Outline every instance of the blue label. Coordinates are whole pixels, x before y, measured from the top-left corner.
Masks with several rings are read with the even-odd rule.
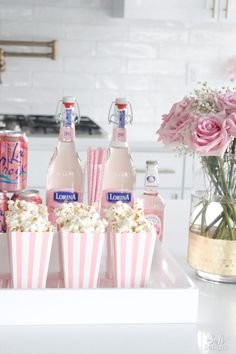
[[[78,200],[78,193],[76,192],[54,192],[53,197],[54,201],[60,203],[62,203],[66,201],[69,202],[77,202]]]
[[[119,128],[124,128],[125,126],[125,111],[123,110],[124,111],[120,111],[119,118]]]
[[[71,122],[72,110],[70,109],[66,109],[66,127],[71,127]]]
[[[116,203],[116,202],[120,201],[124,203],[129,203],[131,202],[132,194],[130,193],[112,192],[108,192],[107,195],[107,201],[112,203]]]

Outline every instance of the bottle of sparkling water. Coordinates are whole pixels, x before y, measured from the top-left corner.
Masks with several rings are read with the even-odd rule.
[[[59,101],[57,108],[56,117],[59,122],[60,120],[60,129],[59,140],[55,151],[49,164],[47,176],[47,203],[49,214],[49,218],[52,223],[55,223],[55,219],[54,210],[66,201],[71,202],[79,202],[83,201],[83,172],[78,155],[76,151],[75,138],[75,123],[78,122],[80,116],[78,103],[74,97],[68,96]]]
[[[126,125],[131,123],[133,119],[132,108],[129,102],[124,98],[117,98],[112,104],[109,113],[109,123],[113,123],[113,130],[111,142],[108,151],[108,156],[105,168],[102,199],[102,208],[106,209],[112,206],[115,202],[120,201],[127,203],[131,206],[133,206],[134,196],[134,189],[136,177],[135,170],[133,166],[131,157],[128,149]]]
[[[165,208],[165,204],[163,198],[159,195],[158,190],[159,186],[158,167],[158,161],[146,161],[145,189],[143,195],[140,197],[143,199],[144,213],[147,219],[153,222],[155,226],[158,238],[162,241],[163,237],[164,213]]]

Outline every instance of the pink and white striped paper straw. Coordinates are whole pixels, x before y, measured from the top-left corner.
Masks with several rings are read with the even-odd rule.
[[[87,169],[88,191],[88,204],[90,205],[94,203],[97,203],[99,209],[101,201],[102,195],[102,190],[104,173],[106,158],[106,154],[107,150],[103,148],[93,149],[89,148],[87,152]]]
[[[114,264],[115,282],[115,286],[119,288],[129,288],[144,287],[147,283],[149,279],[155,244],[156,239],[156,235],[151,233],[142,233],[138,234],[132,233],[113,233],[110,235],[112,241],[114,253]]]
[[[99,148],[99,152],[98,167],[97,177],[96,182],[96,186],[95,201],[98,205],[100,209],[100,206],[102,197],[103,179],[104,179],[105,165],[106,159],[107,149]]]
[[[87,152],[87,169],[88,187],[88,204],[91,205],[92,203],[92,195],[93,177],[94,159],[94,150],[90,148],[89,148]]]
[[[93,175],[92,192],[92,203],[96,202],[95,201],[96,186],[97,182],[97,177],[98,163],[98,159],[99,151],[97,148],[94,152],[94,158],[93,171]]]
[[[66,288],[96,288],[97,286],[99,272],[104,241],[104,234],[91,234],[71,233],[60,231],[59,237],[61,237],[61,241],[63,256],[63,262],[64,282]]]
[[[8,242],[13,288],[45,288],[52,245],[53,237],[53,232],[8,232]]]

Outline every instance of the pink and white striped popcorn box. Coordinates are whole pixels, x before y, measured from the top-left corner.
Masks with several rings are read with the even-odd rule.
[[[20,288],[24,289],[31,288],[46,288],[46,283],[53,238],[53,232],[8,232],[8,241],[10,265],[11,266],[12,282],[13,288]]]
[[[97,288],[98,277],[99,273],[104,242],[104,234],[92,233],[73,233],[62,231],[60,231],[62,257],[65,288]]]
[[[153,256],[156,239],[156,234],[143,232],[144,233],[111,233],[111,239],[113,251],[114,263],[115,286],[119,288],[133,288],[144,287],[147,283],[149,279]]]

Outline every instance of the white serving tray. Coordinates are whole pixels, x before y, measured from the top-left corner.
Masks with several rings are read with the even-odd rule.
[[[146,288],[132,289],[121,289],[111,288],[109,282],[101,282],[98,289],[60,289],[61,281],[59,277],[57,257],[57,243],[55,239],[53,248],[47,285],[46,289],[23,290],[10,288],[11,282],[8,263],[8,255],[6,235],[1,233],[0,241],[0,325],[30,325],[71,324],[144,323],[193,323],[197,321],[198,298],[198,290],[168,252],[158,243],[152,267],[150,282]]]

